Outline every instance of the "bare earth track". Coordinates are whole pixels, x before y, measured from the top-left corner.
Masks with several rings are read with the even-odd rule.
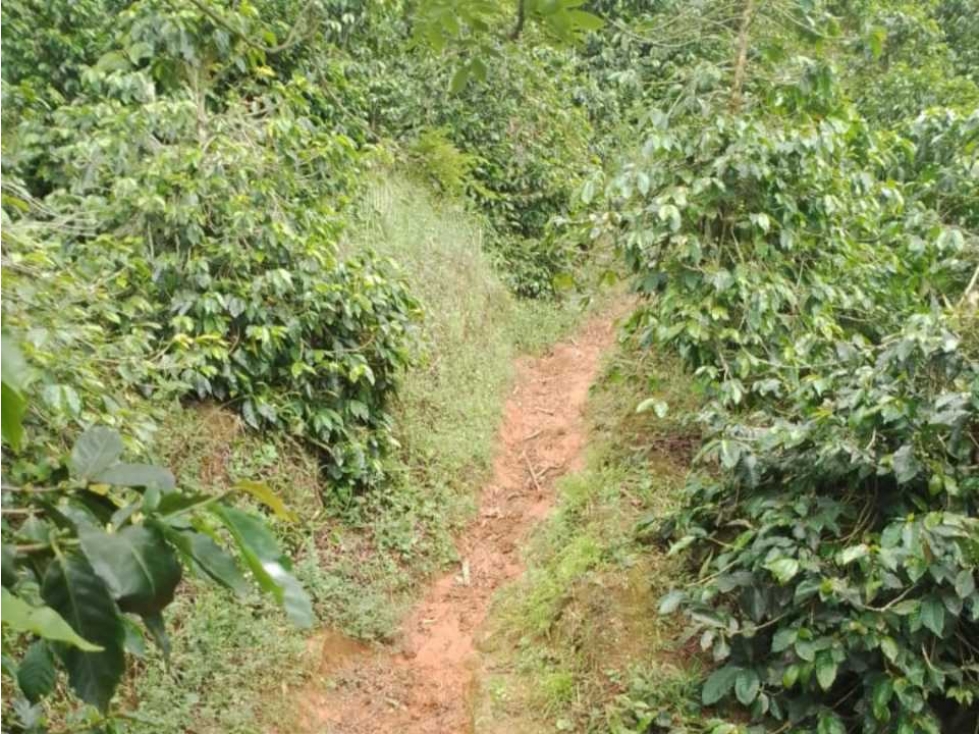
[[[402,624],[399,645],[377,650],[328,634],[315,639],[321,647],[321,673],[331,680],[333,687],[308,686],[298,699],[300,731],[327,734],[464,734],[472,730],[471,703],[477,668],[475,641],[495,590],[522,572],[519,547],[531,526],[546,515],[554,502],[553,482],[563,474],[582,469],[586,430],[581,412],[598,371],[600,356],[615,339],[611,317],[601,316],[589,320],[572,339],[557,345],[544,357],[519,360],[515,385],[506,405],[503,424],[498,437],[492,477],[481,493],[478,516],[458,539],[460,567],[435,581]]]

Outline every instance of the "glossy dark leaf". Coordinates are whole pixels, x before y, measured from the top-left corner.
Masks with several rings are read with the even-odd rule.
[[[17,669],[17,683],[27,699],[34,704],[53,690],[56,678],[56,671],[53,657],[47,643],[43,639],[31,643],[20,662]]]
[[[16,596],[6,588],[2,588],[2,624],[20,632],[28,632],[48,640],[65,643],[92,652],[102,650],[99,645],[84,638],[69,624],[57,610],[49,606],[32,606]]]
[[[312,626],[315,618],[310,600],[300,584],[291,573],[291,563],[279,550],[273,536],[261,519],[237,509],[229,507],[215,507],[214,512],[229,530],[254,577],[264,591],[271,593],[284,608],[289,619],[298,626],[305,628]]]
[[[742,670],[740,667],[728,665],[714,671],[707,679],[704,684],[702,692],[702,701],[704,705],[713,705],[729,694],[734,686],[737,679]]]
[[[181,577],[181,567],[159,531],[150,527],[130,525],[115,533],[109,533],[93,528],[84,528],[79,533],[82,549],[94,569],[103,579],[122,610],[143,615],[158,613],[172,601],[176,587]]]
[[[77,633],[103,648],[101,652],[87,652],[74,647],[59,645],[54,649],[67,670],[72,688],[81,699],[105,711],[125,670],[124,649],[125,632],[119,613],[106,585],[93,569],[85,557],[76,553],[57,557],[48,565],[41,591],[43,599],[66,620]]]
[[[241,596],[247,594],[249,586],[234,559],[211,538],[205,534],[189,530],[182,530],[163,525],[163,530],[168,541],[210,578]]]

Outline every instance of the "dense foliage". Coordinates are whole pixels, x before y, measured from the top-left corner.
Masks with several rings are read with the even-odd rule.
[[[676,83],[652,95],[642,145],[625,158],[608,188],[609,212],[593,219],[597,234],[612,224],[645,301],[632,323],[648,343],[676,349],[714,397],[701,415],[708,435],[700,454],[703,469],[690,482],[687,507],[663,529],[700,569],[695,583],[662,599],[661,612],[685,611],[702,650],[718,664],[703,685],[703,703],[714,708],[711,731],[944,732],[971,730],[976,720],[979,685],[974,638],[979,628],[977,492],[979,488],[979,356],[968,342],[976,317],[978,111],[975,80],[952,47],[970,11],[951,3],[773,4],[707,4],[708,18],[725,18],[730,30],[699,42],[671,72]],[[746,707],[752,724],[739,723],[736,707]],[[672,49],[662,63],[678,63]]]
[[[491,222],[491,247],[515,292],[551,297],[554,276],[571,265],[577,254],[548,235],[550,218],[566,211],[586,158],[588,123],[564,87],[575,66],[569,44],[602,23],[573,2],[470,5],[378,3],[337,0],[305,2],[45,2],[14,0],[3,7],[5,65],[3,69],[4,579],[5,671],[17,679],[23,697],[14,701],[20,729],[41,730],[47,725],[36,703],[56,687],[55,657],[67,672],[71,690],[100,713],[79,709],[81,725],[112,725],[112,701],[125,667],[125,655],[142,649],[137,618],[166,651],[162,612],[172,601],[184,567],[242,593],[240,565],[303,626],[313,623],[312,608],[262,517],[228,504],[231,495],[244,494],[286,520],[292,516],[266,485],[246,481],[219,495],[177,486],[170,472],[147,463],[123,463],[123,452],[142,462],[154,451],[154,431],[176,402],[208,401],[235,409],[252,429],[277,430],[317,456],[325,501],[348,508],[381,483],[396,434],[392,409],[405,370],[417,356],[421,310],[397,264],[343,238],[375,160],[412,160],[448,196],[464,196]],[[544,37],[562,47],[537,48]],[[493,100],[491,116],[475,111]]]

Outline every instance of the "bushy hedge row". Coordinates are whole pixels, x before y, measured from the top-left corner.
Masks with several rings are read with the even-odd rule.
[[[718,732],[946,732],[971,730],[979,714],[979,660],[973,641],[979,631],[979,520],[979,355],[962,336],[976,321],[975,280],[979,245],[969,227],[979,206],[961,172],[975,165],[977,115],[938,110],[891,131],[861,116],[840,97],[818,98],[819,115],[807,113],[805,98],[786,93],[778,103],[740,115],[717,110],[708,121],[654,119],[641,151],[609,186],[614,222],[644,304],[632,322],[650,344],[676,349],[713,396],[702,417],[708,432],[686,507],[663,528],[675,552],[685,551],[697,570],[696,582],[663,598],[661,612],[684,611],[701,648],[717,665],[703,684],[703,702],[717,714],[704,728]],[[740,723],[738,707],[746,708],[752,724]]]
[[[147,3],[122,12],[109,40],[100,38],[99,57],[76,64],[69,96],[51,89],[43,100],[31,93],[38,83],[30,68],[20,65],[7,77],[13,132],[6,138],[4,325],[22,342],[28,362],[36,367],[42,401],[30,451],[19,466],[28,474],[61,453],[62,430],[95,422],[126,423],[129,433],[145,440],[148,424],[131,402],[153,393],[157,407],[168,397],[190,396],[233,404],[251,426],[277,425],[319,447],[330,489],[341,493],[377,478],[391,429],[387,406],[409,357],[412,323],[418,309],[393,265],[365,251],[342,257],[337,248],[347,204],[356,191],[362,153],[347,134],[324,124],[318,112],[331,104],[306,75],[279,76],[252,47],[200,13]]]

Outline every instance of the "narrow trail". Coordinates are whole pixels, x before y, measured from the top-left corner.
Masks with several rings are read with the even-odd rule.
[[[301,731],[322,734],[466,734],[472,730],[472,701],[478,664],[475,639],[497,588],[522,573],[520,546],[531,527],[548,513],[554,502],[554,481],[564,474],[582,469],[587,431],[581,412],[598,371],[600,356],[614,341],[613,315],[606,314],[589,319],[572,338],[553,347],[544,357],[519,359],[515,386],[508,400],[497,441],[492,477],[481,491],[478,515],[457,540],[460,566],[434,582],[402,624],[398,646],[377,650],[329,633],[315,638],[321,649],[320,677],[331,680],[330,689],[319,684],[305,688],[297,702]]]

